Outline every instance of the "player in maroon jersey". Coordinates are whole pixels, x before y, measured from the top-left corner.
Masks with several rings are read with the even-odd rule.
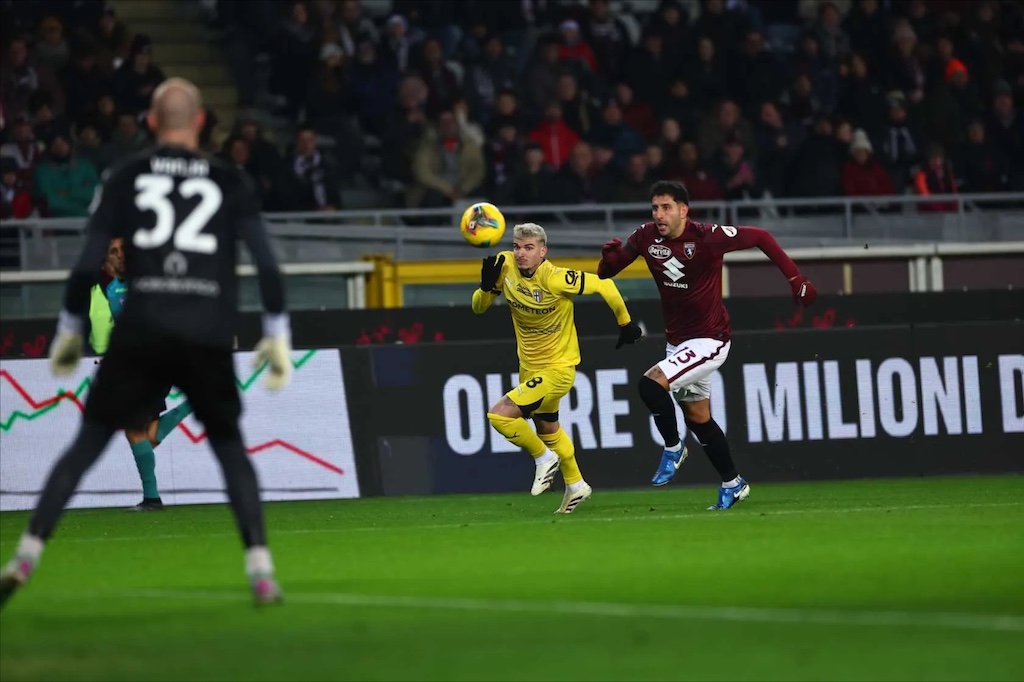
[[[666,358],[649,369],[638,382],[639,395],[651,412],[665,445],[661,463],[651,483],[661,486],[670,481],[688,454],[680,438],[671,392],[676,396],[688,427],[702,445],[707,456],[722,478],[718,502],[708,509],[727,509],[748,496],[750,486],[736,471],[724,433],[710,415],[710,375],[727,360],[731,344],[731,328],[722,295],[722,270],[724,253],[758,247],[777,265],[789,282],[796,303],[809,307],[817,297],[815,288],[767,231],[754,227],[740,227],[695,222],[688,218],[688,191],[680,181],[658,181],[650,190],[653,220],[637,228],[624,244],[617,238],[604,245],[597,275],[610,279],[639,257],[643,257],[659,288],[666,331]]]

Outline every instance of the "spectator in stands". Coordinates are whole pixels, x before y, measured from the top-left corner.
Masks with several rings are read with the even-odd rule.
[[[646,154],[643,150],[629,154],[625,164],[625,171],[620,179],[614,183],[612,198],[613,203],[635,203],[644,204],[649,202],[650,196],[650,188],[653,182],[659,178],[652,176],[649,170]]]
[[[435,208],[451,206],[454,202],[465,198],[480,190],[486,178],[486,166],[483,151],[477,143],[461,133],[455,113],[449,108],[439,114],[435,125],[427,128],[413,158],[413,173],[414,183],[407,191],[407,205],[411,208]]]
[[[139,34],[134,37],[128,58],[116,72],[114,78],[116,97],[119,108],[132,114],[141,115],[148,111],[153,91],[166,79],[163,71],[152,62],[153,47],[151,39],[147,36]]]
[[[713,160],[711,169],[716,179],[718,185],[724,189],[726,200],[761,198],[763,192],[763,187],[757,175],[753,161],[748,157],[741,137],[734,133],[725,142],[719,155]]]
[[[1000,81],[995,85],[988,125],[987,137],[1001,150],[1005,153],[1014,165],[1014,171],[1018,178],[1014,185],[1020,185],[1019,179],[1024,173],[1024,117],[1016,109],[1011,88],[1005,81]]]
[[[877,78],[871,72],[868,54],[855,53],[850,55],[840,70],[839,96],[837,109],[838,113],[856,122],[873,137],[879,137],[886,124],[886,107],[883,95],[884,91]]]
[[[405,78],[401,83],[393,110],[389,116],[382,143],[382,168],[386,177],[394,181],[405,183],[412,182],[412,163],[417,148],[426,130],[425,104],[427,96],[427,89],[421,78],[411,76]]]
[[[683,133],[678,121],[673,118],[663,118],[661,125],[661,133],[657,140],[656,144],[662,152],[662,163],[668,163],[670,168],[674,169],[678,162],[679,148],[683,141]]]
[[[332,163],[324,158],[317,146],[315,129],[304,125],[299,128],[295,138],[294,151],[277,184],[277,191],[274,199],[277,210],[289,212],[331,212],[341,209],[340,183]]]
[[[846,15],[842,24],[844,32],[848,35],[851,49],[869,55],[879,46],[886,44],[889,19],[887,11],[881,7],[880,0],[856,0],[855,4]]]
[[[954,164],[957,171],[956,182],[959,188],[966,193],[984,193],[1008,191],[1011,189],[1011,168],[1005,153],[986,138],[986,130],[983,120],[976,119],[968,125],[967,140],[961,145]]]
[[[588,135],[599,119],[600,115],[593,99],[589,93],[581,90],[576,76],[572,73],[562,73],[558,81],[558,99],[562,109],[562,117],[568,127],[581,137]]]
[[[606,175],[594,176],[592,172],[592,166],[594,162],[594,156],[592,148],[588,143],[580,141],[574,146],[570,154],[569,161],[558,171],[556,184],[557,188],[556,197],[559,203],[572,204],[595,204],[607,201],[607,197],[611,196],[611,188],[606,181]]]
[[[318,31],[311,18],[308,4],[303,0],[296,0],[291,4],[288,18],[283,22],[275,40],[274,58],[270,80],[271,91],[282,96],[285,101],[285,113],[292,118],[296,117],[305,103],[306,85],[304,78],[319,52]]]
[[[662,36],[665,55],[667,62],[674,68],[678,67],[686,56],[686,52],[691,41],[691,34],[689,26],[689,15],[678,0],[661,0],[655,13],[650,17],[649,24],[650,28],[656,31]]]
[[[26,188],[24,183],[19,177],[19,170],[15,161],[8,157],[0,157],[0,217],[4,220],[29,218],[35,210],[30,192]]]
[[[524,149],[524,141],[520,135],[516,120],[511,117],[492,119],[493,132],[486,144],[487,186],[493,194],[504,196],[511,194],[512,181],[523,159]]]
[[[78,157],[90,161],[101,176],[103,172],[115,159],[115,150],[112,144],[103,141],[95,125],[89,122],[77,126],[74,150]]]
[[[956,194],[958,190],[951,164],[947,161],[944,150],[938,145],[931,145],[928,150],[927,161],[923,168],[916,173],[914,180],[914,190],[918,196],[928,196],[950,194]],[[918,211],[923,212],[949,212],[957,210],[957,203],[954,201],[918,203]]]
[[[759,119],[753,128],[755,144],[758,150],[758,166],[764,187],[772,196],[779,197],[785,196],[787,192],[787,176],[798,150],[806,135],[804,127],[797,123],[785,120],[775,103],[771,101],[763,101],[760,106]]]
[[[873,155],[873,147],[866,132],[862,129],[857,129],[854,133],[849,149],[850,157],[844,164],[842,174],[843,191],[846,196],[855,197],[867,197],[895,195],[895,189],[884,167]]]
[[[697,41],[696,62],[688,65],[676,75],[676,80],[684,79],[694,106],[702,109],[708,107],[726,97],[728,77],[727,65],[724,55],[719,53],[718,47],[709,36],[700,36]]]
[[[511,194],[511,204],[518,206],[531,206],[552,203],[555,197],[556,174],[545,162],[544,153],[540,144],[535,141],[527,141],[524,148],[522,165],[517,171],[512,181]]]
[[[569,19],[562,21],[559,25],[559,32],[561,40],[559,48],[559,60],[568,67],[570,71],[582,77],[591,74],[597,74],[599,70],[597,59],[592,49],[583,38],[578,21]]]
[[[445,62],[442,46],[439,40],[432,38],[427,38],[422,45],[421,58],[416,71],[426,84],[428,91],[427,104],[427,116],[432,116],[449,107],[461,96],[460,86],[458,77],[451,67]]]
[[[819,116],[816,120],[813,131],[800,146],[790,172],[788,195],[798,197],[833,197],[842,195],[841,169],[848,152],[848,144],[843,144],[837,140],[833,123],[828,116]]]
[[[655,110],[662,119],[671,118],[679,122],[680,126],[688,135],[692,135],[698,128],[700,117],[700,112],[696,101],[692,99],[690,89],[686,80],[681,77],[675,77],[669,88],[667,97],[661,107]]]
[[[893,32],[893,49],[889,62],[884,69],[888,77],[888,87],[893,90],[898,90],[904,92],[908,101],[913,104],[918,104],[924,99],[926,83],[926,71],[923,63],[919,56],[918,39],[915,30],[907,20],[900,20]]]
[[[726,5],[725,0],[704,0],[701,13],[693,28],[693,34],[700,36],[708,36],[717,47],[733,46],[739,35],[739,17],[730,12],[726,11]]]
[[[844,60],[850,50],[849,39],[841,25],[842,19],[838,6],[833,2],[824,2],[819,6],[818,17],[814,30],[822,53],[829,61],[836,62]]]
[[[127,112],[119,112],[116,119],[116,127],[111,138],[111,147],[116,158],[122,158],[145,148],[150,144],[150,138],[146,131],[139,125],[139,120],[134,114]]]
[[[908,186],[912,172],[916,171],[922,159],[923,145],[923,138],[915,125],[909,120],[906,99],[903,93],[896,91],[887,95],[889,122],[882,132],[880,148],[881,152],[881,159],[894,183],[897,193],[902,193]]]
[[[42,201],[46,216],[57,218],[79,218],[89,216],[88,208],[93,198],[99,179],[96,169],[88,159],[78,158],[72,152],[70,135],[64,131],[53,136],[48,153],[36,168],[33,188],[36,196]]]
[[[655,176],[661,178],[667,175],[667,168],[665,151],[661,145],[656,142],[648,143],[645,154],[647,161],[647,165],[650,173]]]
[[[614,91],[615,97],[622,111],[622,119],[624,123],[640,133],[644,140],[651,141],[656,139],[661,129],[660,123],[655,116],[653,108],[649,103],[637,101],[632,87],[627,82],[619,81],[615,86]]]
[[[91,40],[79,43],[72,52],[71,59],[67,66],[61,71],[59,79],[64,91],[67,111],[75,115],[83,114],[98,102],[101,96],[112,92],[113,84],[111,77],[100,65],[97,46]]]
[[[589,14],[583,21],[582,30],[585,41],[590,45],[597,62],[597,71],[607,77],[618,73],[622,60],[628,52],[630,44],[629,34],[621,19],[612,14],[609,0],[591,0],[589,4]]]
[[[663,105],[666,95],[665,84],[671,80],[677,65],[669,62],[664,51],[664,40],[661,34],[650,28],[645,34],[641,45],[627,61],[623,75],[632,85],[637,98],[656,107]]]
[[[343,0],[340,4],[340,21],[338,29],[338,40],[347,57],[351,60],[356,58],[357,52],[364,43],[376,45],[380,39],[380,34],[372,20],[363,14],[360,0]]]
[[[35,138],[31,122],[26,114],[15,119],[9,125],[9,141],[0,148],[0,157],[13,159],[20,179],[31,191],[35,168],[39,163],[45,151],[45,145]]]
[[[361,151],[361,135],[351,124],[351,113],[354,109],[354,97],[351,71],[343,49],[337,43],[326,43],[321,46],[319,62],[312,71],[306,98],[305,121],[319,133],[332,137],[338,147],[346,150],[339,172],[346,178],[356,167]]]
[[[528,138],[540,144],[544,152],[545,162],[555,169],[561,168],[568,159],[572,149],[580,142],[580,136],[568,126],[563,117],[562,105],[554,100],[544,108],[544,120],[529,133]]]
[[[399,73],[406,74],[411,69],[415,55],[414,49],[424,37],[421,31],[411,28],[407,19],[403,15],[395,14],[388,19],[385,33],[382,37],[379,54],[382,61],[396,69]]]
[[[737,93],[740,99],[739,103],[744,111],[753,113],[762,101],[778,99],[784,88],[784,76],[773,53],[768,50],[763,34],[759,30],[749,29],[746,34],[743,44],[732,64],[729,74],[733,92]]]
[[[39,72],[29,61],[29,52],[27,42],[21,38],[16,38],[11,43],[8,49],[8,59],[4,61],[1,71],[4,115],[9,121],[29,113],[29,101],[32,94],[41,88]]]
[[[264,201],[263,185],[251,157],[249,145],[246,140],[238,135],[229,137],[226,141],[221,155],[224,160],[243,175],[247,175],[252,182],[255,192],[261,203]]]
[[[780,101],[784,108],[787,119],[794,121],[806,128],[811,126],[818,115],[827,112],[827,108],[822,106],[822,102],[817,95],[811,77],[805,73],[798,73],[789,88],[782,94]]]
[[[500,32],[491,32],[483,42],[483,53],[478,61],[471,66],[465,76],[465,91],[473,118],[482,124],[487,125],[498,93],[515,86],[518,77],[515,61],[506,53]]]
[[[52,16],[47,16],[40,22],[39,35],[40,39],[34,47],[34,56],[37,63],[52,73],[58,73],[68,63],[70,50],[65,36],[63,23],[57,18]]]
[[[613,98],[607,101],[602,109],[601,120],[592,130],[586,139],[594,145],[603,145],[612,150],[615,156],[614,165],[618,168],[622,168],[630,155],[644,152],[646,148],[646,142],[641,134],[623,121],[622,110],[617,100]]]
[[[705,117],[700,126],[698,136],[700,154],[702,158],[714,158],[720,151],[726,139],[738,135],[745,151],[753,148],[754,142],[751,126],[741,115],[740,110],[735,101],[725,99],[718,104],[714,113]]]
[[[277,147],[267,140],[257,119],[249,116],[244,116],[238,119],[236,135],[245,141],[248,147],[249,160],[248,167],[254,175],[259,192],[264,198],[270,196],[274,192],[276,179],[281,175],[281,157]]]
[[[55,114],[52,101],[47,93],[43,91],[36,91],[30,100],[30,105],[33,127],[33,133],[36,139],[48,146],[54,135],[60,131],[65,131],[70,127],[66,118]]]
[[[700,155],[696,143],[690,140],[686,140],[679,147],[679,170],[673,176],[682,180],[690,194],[690,200],[696,202],[704,202],[719,201],[725,198],[725,194],[715,178],[700,161]]]
[[[375,44],[365,41],[359,45],[355,63],[352,70],[352,87],[354,104],[361,130],[382,139],[388,132],[387,127],[398,91],[400,76],[397,69],[379,59],[377,48]]]
[[[113,73],[129,56],[131,45],[131,34],[123,22],[118,19],[114,8],[106,5],[97,23],[97,37],[100,47],[97,57],[102,69],[106,73]]]
[[[557,100],[559,92],[559,81],[562,71],[559,65],[559,46],[556,39],[550,36],[546,36],[538,41],[536,53],[531,64],[528,68],[525,79],[526,106],[533,112],[545,112],[549,103]]]

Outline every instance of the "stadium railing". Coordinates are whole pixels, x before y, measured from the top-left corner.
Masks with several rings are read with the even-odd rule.
[[[1024,193],[946,195],[925,197],[907,195],[887,197],[743,200],[728,202],[693,202],[691,212],[697,219],[727,224],[754,224],[770,230],[786,248],[945,242],[980,243],[1024,241]],[[457,224],[465,204],[446,209],[355,210],[326,213],[273,213],[265,215],[282,262],[303,263],[358,260],[368,255],[387,254],[400,261],[455,259],[467,256],[466,246],[453,226]],[[542,223],[549,231],[552,245],[561,256],[588,255],[612,236],[624,236],[650,216],[646,204],[584,205],[501,206],[509,224],[527,219]],[[67,269],[79,250],[84,219],[28,219],[4,221],[0,226],[0,270]],[[945,201],[957,209],[944,212],[919,212],[920,205]]]

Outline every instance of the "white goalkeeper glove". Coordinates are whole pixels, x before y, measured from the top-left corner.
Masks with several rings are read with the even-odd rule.
[[[56,335],[51,345],[49,354],[51,371],[54,376],[65,376],[74,373],[83,354],[83,329],[84,325],[82,319],[65,311],[61,311],[59,316]]]
[[[254,367],[259,368],[265,363],[268,365],[265,386],[268,390],[275,391],[284,388],[290,381],[293,368],[290,355],[291,349],[291,340],[290,323],[287,313],[273,315],[263,315],[263,337],[256,346],[255,350]]]

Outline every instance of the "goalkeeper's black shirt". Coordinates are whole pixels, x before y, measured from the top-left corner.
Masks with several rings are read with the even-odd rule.
[[[248,177],[214,157],[175,146],[163,145],[134,154],[107,170],[91,207],[83,250],[68,282],[65,301],[67,311],[84,318],[88,310],[90,289],[112,238],[123,238],[128,292],[118,326],[121,334],[149,338],[155,334],[202,346],[232,346],[238,315],[237,241],[245,241],[259,272],[261,297],[268,313],[284,312],[284,284],[259,213],[259,205]]]

